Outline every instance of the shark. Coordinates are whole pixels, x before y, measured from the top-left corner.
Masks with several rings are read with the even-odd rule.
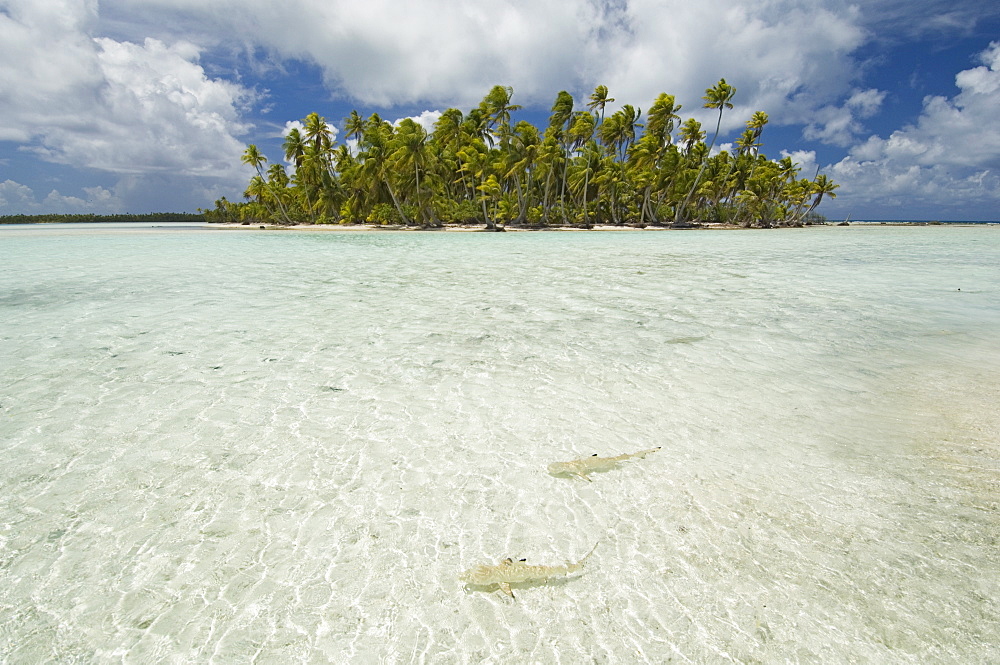
[[[469,586],[490,589],[497,587],[507,595],[514,598],[511,585],[530,583],[544,583],[552,579],[565,577],[581,570],[588,559],[597,548],[598,542],[585,556],[575,563],[551,566],[526,564],[526,559],[515,560],[508,557],[495,565],[481,564],[465,571],[459,575],[459,580]]]
[[[552,463],[547,467],[550,474],[556,476],[575,476],[591,482],[588,473],[608,471],[616,468],[622,462],[635,458],[642,458],[663,448],[659,446],[655,448],[609,457],[599,457],[595,454],[591,456],[565,462]]]

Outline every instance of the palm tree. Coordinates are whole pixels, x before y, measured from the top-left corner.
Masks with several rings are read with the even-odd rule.
[[[253,166],[257,172],[258,176],[262,182],[267,182],[262,168],[267,161],[267,158],[261,154],[258,148],[255,144],[249,144],[241,158],[242,163]],[[274,198],[278,205],[283,220],[288,224],[292,223],[288,216],[287,212],[281,199],[277,192],[274,192]]]
[[[719,108],[719,114],[715,133],[706,153],[706,157],[710,154],[721,128],[721,122],[724,109],[733,107],[731,101],[737,90],[728,84],[723,77],[714,87],[706,89],[706,95],[702,97],[705,101],[704,108]],[[683,224],[686,208],[697,187],[707,162],[703,160],[700,169],[688,194],[683,203],[678,207],[675,219],[675,224]]]
[[[310,179],[304,166],[309,145],[298,128],[292,128],[288,133],[283,144],[285,159],[295,166],[295,180],[302,184],[302,188],[307,210],[311,220],[315,223],[310,197],[309,184]]]
[[[754,112],[732,150],[713,155],[725,110],[731,108],[735,90],[723,80],[705,92],[705,107],[719,110],[712,141],[693,117],[678,128],[680,106],[665,92],[658,95],[651,106],[643,129],[642,110],[627,104],[605,117],[606,105],[615,101],[604,86],[596,86],[583,111],[575,112],[572,95],[562,90],[557,96],[543,134],[530,122],[513,123],[512,88],[494,85],[481,103],[466,114],[455,108],[443,112],[431,135],[413,120],[402,121],[398,129],[374,113],[366,121],[354,110],[344,123],[345,135],[358,145],[334,147],[334,132],[322,117],[312,112],[283,140],[284,157],[293,168],[269,164],[256,145],[249,145],[241,159],[256,170],[246,193],[251,202],[217,204],[226,218],[322,221],[326,219],[431,224],[481,218],[489,228],[499,223],[549,223],[553,212],[565,222],[609,219],[615,223],[683,223],[688,215],[761,226],[799,221],[839,187],[819,172],[812,182],[797,178],[798,167],[788,158],[772,162],[760,153],[762,132],[769,119],[765,112]]]
[[[306,146],[306,142],[300,131],[297,127],[293,127],[286,135],[283,145],[285,159],[297,168],[301,166]]]
[[[515,105],[510,103],[513,93],[513,88],[496,85],[490,91],[480,104],[480,108],[488,119],[487,129],[494,132],[495,136],[501,139],[501,144],[505,146],[509,135],[511,112],[521,109],[521,105]]]
[[[264,179],[262,168],[263,164],[267,163],[267,158],[259,152],[258,147],[254,144],[248,145],[243,154],[241,159],[241,163],[253,166],[262,180]]]
[[[385,187],[401,221],[405,224],[411,224],[393,185],[396,175],[390,158],[392,146],[393,128],[391,124],[383,120],[376,114],[372,114],[366,122],[362,137],[362,150],[358,153],[362,166],[362,182],[366,182],[371,199],[376,203],[379,198],[375,190],[380,186]]]
[[[671,143],[671,135],[673,131],[675,122],[681,118],[678,114],[683,105],[676,105],[674,96],[665,93],[661,93],[650,108],[647,115],[646,134],[655,139],[659,147]]]
[[[602,157],[601,151],[597,143],[592,140],[587,140],[578,149],[579,155],[575,161],[573,170],[569,173],[568,180],[571,190],[578,194],[582,203],[582,220],[584,225],[589,228],[592,226],[588,209],[589,192],[592,180],[596,174],[594,166],[600,164]],[[589,114],[582,114],[593,122],[594,118]]]
[[[345,138],[348,139],[360,140],[365,128],[365,121],[361,115],[356,110],[352,110],[351,114],[345,120],[344,128],[345,132]]]
[[[573,98],[567,91],[560,91],[552,107],[548,125],[550,129],[561,129],[568,124],[572,117],[574,102]]]
[[[731,101],[736,92],[736,88],[727,84],[723,77],[713,88],[706,89],[706,95],[702,97],[706,101],[704,108],[715,108],[719,109],[719,114],[717,122],[717,126],[712,141],[709,145],[709,153],[714,145],[720,131],[722,118],[724,109],[730,109],[734,107]]]
[[[530,194],[533,187],[533,180],[535,165],[539,157],[541,138],[536,127],[525,121],[520,121],[514,128],[505,161],[505,180],[513,180],[518,201],[518,213],[515,224],[523,224],[526,220]]]
[[[587,104],[588,109],[596,114],[595,109],[599,109],[599,124],[603,124],[604,118],[604,111],[607,104],[616,101],[608,96],[609,92],[607,87],[603,85],[598,85],[590,96],[590,100]]]
[[[588,112],[579,112],[574,115],[573,123],[566,135],[567,140],[570,145],[570,153],[580,153],[586,161],[584,181],[582,189],[577,187],[578,191],[582,191],[583,218],[584,224],[590,224],[587,209],[587,196],[589,188],[589,178],[591,171],[591,160],[600,158],[599,152],[583,149],[591,143],[596,127],[596,118]],[[568,170],[565,177],[568,181]]]
[[[810,207],[807,213],[812,212],[821,202],[825,196],[832,198],[836,198],[837,194],[833,191],[841,186],[834,183],[824,174],[817,174],[813,183],[812,192],[816,197]]]
[[[598,188],[598,205],[605,204],[614,224],[621,225],[624,221],[620,213],[622,202],[628,195],[630,184],[629,176],[626,164],[616,161],[610,154],[602,160],[598,173],[594,176],[594,181]]]
[[[313,112],[306,116],[304,126],[304,135],[305,139],[317,147],[318,151],[325,152],[332,148],[333,138],[333,133],[325,118]]]
[[[553,182],[565,159],[565,152],[555,133],[550,129],[546,133],[539,149],[538,162],[539,176],[544,178],[544,184],[542,198],[542,224],[549,225],[550,204]]]
[[[482,140],[472,140],[460,149],[458,155],[460,159],[461,168],[472,176],[480,183],[474,188],[481,193],[477,198],[481,206],[484,223],[491,230],[496,228],[494,217],[490,215],[487,209],[487,202],[492,201],[494,196],[500,194],[493,189],[492,185],[487,186],[487,181],[491,179],[499,185],[494,174],[490,173],[490,167],[489,150]]]
[[[621,149],[622,153],[620,157],[623,161],[625,154],[636,138],[636,130],[643,128],[643,124],[638,122],[642,112],[641,109],[635,109],[630,105],[626,104],[621,108],[622,118],[622,132],[624,139]]]
[[[701,128],[701,124],[693,118],[689,118],[681,127],[679,137],[684,146],[684,154],[690,154],[695,144],[704,139],[706,134]]]
[[[752,132],[756,144],[754,147],[754,154],[756,155],[760,146],[759,140],[764,127],[769,121],[769,117],[767,113],[757,110],[746,124],[748,129]]]
[[[422,226],[432,225],[434,218],[433,210],[421,196],[421,182],[420,175],[421,171],[426,169],[429,156],[427,148],[427,134],[423,127],[410,118],[406,118],[400,122],[392,143],[393,151],[389,158],[397,172],[401,172],[412,169],[414,177],[414,186],[412,191],[416,202],[417,216]]]

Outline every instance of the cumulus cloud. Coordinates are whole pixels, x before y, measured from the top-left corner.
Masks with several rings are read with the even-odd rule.
[[[288,136],[293,129],[300,132],[304,131],[305,127],[303,123],[299,120],[294,120],[292,121],[286,121],[284,127],[280,133],[280,137],[284,138]]]
[[[38,205],[31,187],[9,180],[0,183],[0,210],[7,210],[20,212],[33,205]]]
[[[278,4],[265,0],[115,0],[107,2],[119,13],[148,16],[151,10],[180,20],[159,20],[163,26],[182,25],[184,30],[203,30],[206,42],[227,35],[248,53],[264,49],[276,59],[299,59],[318,65],[334,95],[363,104],[381,106],[427,104],[429,108],[467,107],[478,102],[494,83],[513,86],[516,103],[546,108],[561,88],[583,97],[598,84],[607,85],[618,102],[644,107],[662,91],[675,95],[688,113],[708,118],[712,113],[701,110],[703,91],[723,77],[738,88],[735,111],[724,119],[724,129],[738,126],[755,110],[764,110],[779,120],[799,121],[783,114],[794,107],[803,118],[813,109],[834,103],[848,93],[855,68],[849,54],[867,39],[856,8],[845,0],[819,4],[805,0],[773,0],[735,3],[725,0],[516,0],[490,4],[436,0],[415,3],[402,0],[291,0]]]
[[[1000,203],[1000,122],[996,109],[1000,107],[1000,42],[995,42],[979,56],[983,65],[957,73],[955,82],[960,91],[955,97],[929,96],[924,99],[922,112],[916,122],[894,132],[887,138],[872,136],[852,148],[846,158],[828,168],[833,178],[844,185],[840,206],[861,205],[882,206],[887,212],[900,205],[923,206],[929,211],[950,203],[956,211],[977,206],[997,207]]]
[[[777,2],[736,3],[713,0],[697,3],[634,0],[628,4],[629,29],[611,45],[615,58],[607,59],[610,68],[595,77],[612,81],[613,91],[630,100],[652,99],[660,90],[672,93],[685,107],[684,114],[693,114],[703,121],[714,112],[701,110],[703,90],[723,77],[736,88],[735,109],[724,117],[723,130],[738,127],[756,110],[766,111],[778,122],[800,122],[820,106],[833,102],[844,93],[857,70],[849,55],[866,39],[853,8],[839,3]]]
[[[426,132],[432,132],[434,125],[441,117],[443,113],[442,111],[438,111],[425,110],[421,114],[414,116],[409,116],[408,119],[412,120],[417,124],[423,127]],[[393,124],[398,126],[401,121],[408,118],[398,118]]]
[[[57,190],[53,189],[41,199],[30,187],[8,179],[0,184],[0,214],[33,214],[46,213],[57,214],[80,213],[111,214],[123,212],[123,202],[114,192],[99,186],[83,188],[83,193],[87,196],[83,197],[62,194]]]
[[[160,183],[188,186],[212,179],[198,194],[213,195],[219,187],[242,188],[247,173],[239,166],[247,109],[262,100],[237,81],[243,68],[281,68],[293,60],[316,66],[335,101],[412,111],[474,106],[494,83],[513,86],[515,103],[546,111],[558,90],[572,91],[580,108],[596,84],[606,84],[617,103],[646,108],[659,92],[673,93],[688,115],[714,127],[715,111],[702,109],[703,91],[724,76],[737,90],[734,109],[724,114],[722,131],[737,130],[754,111],[765,110],[776,124],[802,125],[806,138],[841,147],[852,146],[849,156],[831,168],[844,182],[839,201],[848,198],[849,181],[859,196],[875,196],[863,178],[900,188],[913,181],[943,188],[950,181],[986,197],[996,170],[997,134],[989,109],[997,103],[996,47],[984,54],[983,65],[958,74],[959,95],[927,98],[920,119],[885,138],[876,136],[860,142],[866,120],[879,113],[887,93],[863,86],[857,50],[892,27],[899,35],[960,35],[1000,11],[977,0],[926,0],[918,9],[904,0],[830,0],[821,4],[808,0],[515,0],[486,4],[472,0],[285,0],[15,0],[0,0],[0,43],[5,44],[0,77],[0,141],[13,141],[48,161],[112,173],[121,180],[110,189],[127,204]],[[436,110],[412,117],[426,127],[434,122]],[[276,139],[286,118],[279,118],[267,139]]]
[[[782,158],[786,157],[791,158],[793,164],[796,164],[799,170],[798,178],[813,179],[817,171],[817,165],[816,152],[811,150],[800,150],[792,151],[782,150],[780,153]]]
[[[812,112],[812,121],[805,125],[802,133],[806,138],[837,146],[849,146],[864,129],[861,120],[872,116],[879,110],[886,96],[886,92],[873,89],[854,90],[842,105],[827,105]]]
[[[85,167],[118,174],[167,173],[235,178],[243,145],[235,137],[249,129],[240,117],[240,108],[251,92],[234,83],[209,77],[199,63],[199,49],[182,40],[169,44],[150,38],[136,44],[92,36],[98,21],[98,3],[94,0],[4,0],[0,14],[0,42],[4,43],[4,64],[0,78],[0,140],[16,141],[46,160],[76,167]]]

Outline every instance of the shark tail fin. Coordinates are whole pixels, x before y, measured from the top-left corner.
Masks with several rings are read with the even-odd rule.
[[[601,541],[599,539],[587,554],[582,558],[578,561],[577,566],[583,566],[589,558],[596,550]]]

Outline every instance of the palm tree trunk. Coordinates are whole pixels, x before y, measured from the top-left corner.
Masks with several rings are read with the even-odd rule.
[[[720,110],[717,122],[717,127],[711,143],[705,153],[701,166],[693,184],[686,197],[683,203],[678,209],[675,218],[675,225],[684,224],[684,214],[692,196],[696,190],[707,164],[711,150],[718,136],[721,126],[721,121],[723,113],[723,107],[720,106]]]
[[[409,226],[411,223],[403,211],[396,195],[393,189],[389,183],[388,179],[383,179],[389,192],[395,207],[405,225]]]

